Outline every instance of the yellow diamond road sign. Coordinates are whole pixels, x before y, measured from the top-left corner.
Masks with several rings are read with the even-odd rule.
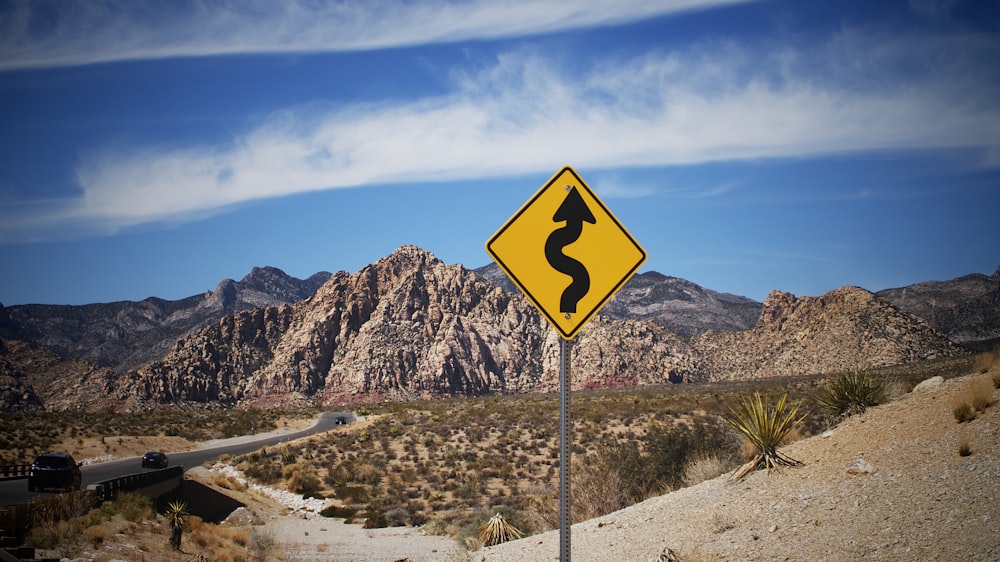
[[[514,214],[486,244],[486,250],[564,339],[572,339],[577,333],[627,281],[646,260],[646,253],[571,167],[565,167],[551,178],[543,187]]]

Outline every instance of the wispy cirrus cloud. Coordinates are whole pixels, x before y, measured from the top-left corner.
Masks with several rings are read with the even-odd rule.
[[[556,0],[473,0],[465,2],[442,0],[411,2],[402,0],[356,1],[191,0],[179,2],[134,2],[127,0],[88,0],[84,2],[57,0],[14,0],[0,7],[0,70],[79,65],[114,61],[241,54],[354,51],[482,39],[493,39],[626,23],[647,18],[754,0],[676,0],[665,2],[623,0],[610,3],[598,0],[567,2]]]
[[[585,162],[592,169],[700,164],[708,162],[781,158],[892,150],[963,149],[988,157],[1000,148],[1000,72],[992,64],[1000,54],[997,42],[974,35],[915,37],[866,34],[845,30],[815,46],[706,41],[682,50],[654,50],[629,60],[599,59],[583,71],[561,72],[562,61],[528,50],[507,51],[485,70],[455,70],[450,93],[415,100],[328,107],[317,104],[280,110],[222,144],[164,148],[155,146],[94,151],[78,167],[79,198],[20,206],[22,213],[3,216],[0,240],[51,236],[53,225],[72,225],[106,233],[149,222],[197,219],[243,202],[311,191],[389,183],[473,179],[549,170],[562,164]]]

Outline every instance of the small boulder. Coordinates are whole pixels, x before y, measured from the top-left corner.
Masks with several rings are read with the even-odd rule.
[[[942,384],[944,380],[942,376],[935,376],[930,378],[929,378],[922,381],[914,387],[913,392],[920,392],[934,389],[938,387]]]
[[[847,473],[854,475],[867,475],[874,472],[874,467],[870,463],[863,459],[857,459],[850,464],[847,468]]]

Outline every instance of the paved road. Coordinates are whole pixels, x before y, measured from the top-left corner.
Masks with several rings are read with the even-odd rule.
[[[223,454],[239,455],[254,451],[263,446],[271,446],[284,442],[328,431],[336,427],[337,417],[344,417],[349,422],[355,420],[354,414],[347,412],[323,412],[312,426],[304,430],[278,435],[269,435],[265,434],[258,439],[240,438],[210,448],[174,453],[168,452],[170,466],[183,465],[186,470],[214,459]],[[82,487],[106,480],[147,470],[141,468],[140,457],[132,457],[124,459],[82,467]],[[27,501],[36,496],[48,496],[52,493],[27,492],[27,479],[0,482],[0,505],[10,505]]]

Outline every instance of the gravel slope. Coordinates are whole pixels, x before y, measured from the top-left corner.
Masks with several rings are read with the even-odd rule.
[[[758,472],[738,483],[723,477],[648,500],[614,513],[572,526],[572,559],[579,561],[653,561],[667,547],[684,560],[803,560],[815,561],[898,560],[1000,561],[1000,394],[993,392],[993,404],[969,424],[956,423],[950,402],[972,382],[972,375],[923,386],[897,400],[846,420],[827,434],[796,442],[781,450],[806,465],[770,474]],[[559,531],[552,531],[475,552],[472,559],[487,561],[559,560]],[[963,457],[957,452],[963,435],[971,445],[971,455]],[[862,465],[862,473],[848,470],[853,465]]]

